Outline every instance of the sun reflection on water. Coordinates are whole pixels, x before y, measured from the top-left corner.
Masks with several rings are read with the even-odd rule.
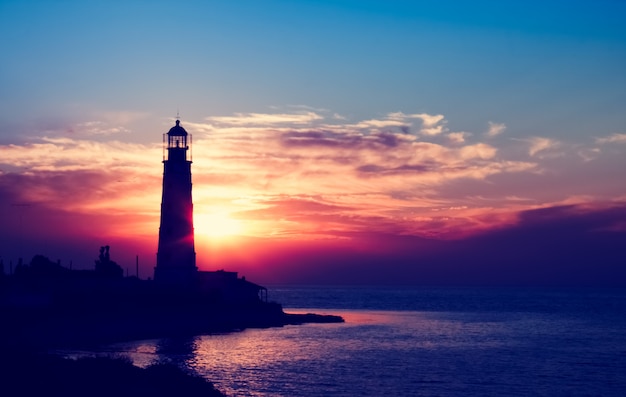
[[[132,342],[107,346],[101,354],[126,354],[136,365],[143,366],[162,361],[174,363],[213,382],[218,389],[230,396],[377,396],[434,395],[445,396],[468,395],[560,395],[565,391],[585,391],[577,394],[618,395],[614,390],[622,390],[625,363],[621,352],[624,345],[623,316],[591,315],[588,311],[556,313],[552,310],[536,311],[523,310],[405,311],[290,309],[286,312],[303,313],[335,314],[343,316],[346,322],[341,324],[308,324],[265,329],[248,329],[241,332]],[[65,352],[66,356],[79,357],[81,352]],[[602,367],[602,371],[589,371],[590,366]]]
[[[266,396],[302,394],[302,388],[316,388],[319,382],[323,382],[325,391],[346,390],[341,380],[360,378],[359,371],[370,377],[380,377],[377,382],[390,383],[396,377],[407,376],[407,363],[417,360],[414,355],[421,351],[426,355],[445,350],[496,348],[501,345],[507,331],[502,325],[490,318],[463,318],[462,314],[403,311],[332,310],[332,313],[343,316],[346,322],[342,324],[309,324],[266,329],[249,329],[241,332],[147,341],[116,345],[112,350],[123,352],[137,365],[146,366],[156,362],[168,361],[188,369],[214,382],[218,388],[228,395]],[[300,309],[289,309],[290,314],[312,312],[327,314],[324,310]],[[307,395],[316,395],[310,389]],[[281,391],[275,393],[277,386]]]

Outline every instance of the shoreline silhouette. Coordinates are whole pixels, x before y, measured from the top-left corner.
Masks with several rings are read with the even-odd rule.
[[[74,360],[55,356],[50,351],[59,348],[87,348],[115,342],[172,337],[176,338],[215,333],[236,332],[248,328],[264,328],[315,322],[344,322],[341,316],[285,313],[280,304],[262,299],[262,295],[237,293],[238,289],[228,290],[234,285],[244,286],[245,292],[251,284],[230,272],[210,272],[223,281],[222,290],[212,283],[212,288],[164,285],[152,280],[141,280],[136,277],[123,277],[118,265],[109,258],[109,247],[102,247],[94,270],[74,270],[66,268],[41,255],[36,255],[28,265],[20,263],[12,274],[0,273],[0,353],[0,364],[6,381],[0,386],[0,390],[15,391],[28,395],[44,392],[48,394],[69,396],[96,395],[135,396],[139,392],[156,396],[166,396],[183,393],[188,396],[223,396],[209,381],[186,373],[172,365],[156,365],[143,370],[120,358],[107,357]]]
[[[171,336],[192,335],[236,331],[248,328],[278,327],[292,324],[342,322],[341,316],[285,313],[279,303],[266,301],[265,295],[256,293],[265,289],[236,276],[236,272],[205,272],[209,281],[184,286],[161,284],[152,280],[141,280],[136,277],[123,277],[118,265],[111,260],[107,250],[101,251],[94,270],[71,270],[40,255],[35,256],[29,265],[20,264],[13,274],[0,277],[0,315],[5,325],[0,333],[2,346],[18,346],[44,349],[52,347],[83,346],[128,340],[151,339]]]
[[[63,358],[50,354],[26,352],[11,352],[0,355],[0,364],[3,382],[0,388],[4,395],[46,395],[72,397],[95,396],[110,396],[114,395],[118,397],[144,395],[169,397],[175,395],[213,397],[226,397],[211,382],[199,376],[187,373],[173,364],[159,363],[143,368],[135,367],[128,358],[114,356],[108,357],[88,357],[76,359]]]

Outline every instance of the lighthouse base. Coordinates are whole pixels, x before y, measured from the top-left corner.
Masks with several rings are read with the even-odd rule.
[[[193,286],[197,284],[198,278],[198,270],[196,266],[190,267],[164,266],[156,266],[154,273],[154,281],[160,284],[176,286]]]

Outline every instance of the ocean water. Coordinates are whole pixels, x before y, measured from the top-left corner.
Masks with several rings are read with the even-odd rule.
[[[308,324],[178,339],[148,340],[114,344],[91,352],[64,351],[64,355],[121,354],[130,357],[136,365],[145,366],[158,361],[172,362],[213,382],[218,389],[231,396],[582,396],[626,396],[626,290],[432,288],[330,287],[294,287],[276,286],[269,289],[269,299],[282,302],[286,312],[311,312],[343,315],[346,321],[342,324]]]

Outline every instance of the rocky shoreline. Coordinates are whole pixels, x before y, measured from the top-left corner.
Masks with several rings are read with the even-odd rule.
[[[2,395],[37,395],[43,393],[68,397],[89,395],[94,396],[136,396],[140,395],[161,396],[183,395],[187,396],[224,397],[208,380],[184,372],[173,365],[157,364],[144,369],[133,366],[129,361],[118,357],[83,358],[75,360],[55,356],[45,352],[60,348],[86,348],[123,341],[199,335],[212,333],[235,332],[250,328],[264,328],[311,323],[338,323],[344,321],[342,317],[331,315],[285,313],[280,305],[275,303],[261,303],[253,306],[233,307],[193,307],[186,310],[170,310],[166,308],[150,311],[148,307],[143,313],[113,312],[87,313],[27,310],[11,311],[3,310],[4,325],[0,333],[0,367],[5,369],[1,375],[0,391]]]
[[[90,396],[95,397],[103,396],[130,397],[146,396],[157,397],[181,396],[196,397],[226,397],[212,383],[198,376],[187,373],[172,364],[157,364],[144,368],[135,367],[129,360],[122,357],[109,357],[70,359],[58,357],[50,354],[11,351],[0,354],[0,380],[0,394],[7,396],[29,396],[42,395],[72,397]]]

